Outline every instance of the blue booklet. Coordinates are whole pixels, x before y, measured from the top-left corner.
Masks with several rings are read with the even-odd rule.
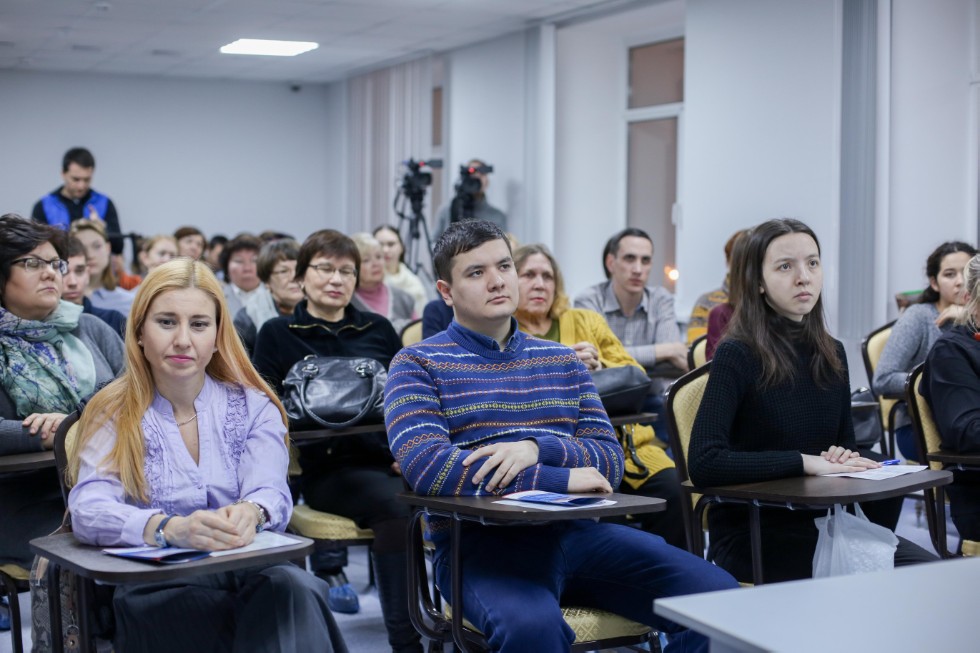
[[[208,557],[212,554],[207,551],[174,547],[166,547],[145,546],[139,547],[102,549],[106,553],[119,557],[163,564],[172,564],[183,563]]]
[[[531,503],[544,504],[555,506],[576,507],[585,507],[599,505],[606,505],[614,503],[600,495],[591,496],[585,495],[574,495],[536,490],[529,490],[505,495],[501,498],[509,500]]]

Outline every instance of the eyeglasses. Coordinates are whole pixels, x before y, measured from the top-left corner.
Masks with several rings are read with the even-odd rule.
[[[68,269],[68,265],[67,261],[58,258],[47,260],[35,257],[25,257],[11,261],[11,265],[21,264],[25,270],[30,273],[36,273],[40,271],[43,265],[48,265],[52,271],[56,272],[64,276]]]
[[[315,265],[311,265],[307,267],[317,272],[322,278],[327,279],[332,278],[335,273],[339,273],[343,281],[349,281],[356,277],[357,272],[355,268],[351,267],[346,267],[337,268],[330,264],[322,263]]]
[[[271,276],[273,276],[281,279],[285,279],[289,277],[295,276],[295,268],[282,268],[271,272]]]

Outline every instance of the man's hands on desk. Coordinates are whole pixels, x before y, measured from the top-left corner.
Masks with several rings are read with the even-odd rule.
[[[488,459],[474,475],[471,482],[478,486],[488,475],[492,474],[484,487],[489,493],[496,489],[508,486],[519,472],[538,463],[539,448],[535,440],[523,440],[516,442],[495,443],[472,452],[463,461],[463,466],[468,466],[482,458]],[[567,492],[612,492],[611,483],[594,467],[570,468]]]
[[[862,471],[882,467],[879,462],[862,457],[858,451],[852,451],[843,447],[832,446],[826,451],[822,452],[820,456],[802,454],[805,475],[818,475],[836,473]]]

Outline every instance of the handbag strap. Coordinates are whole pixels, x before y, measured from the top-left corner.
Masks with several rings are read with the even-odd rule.
[[[617,428],[624,438],[622,443],[623,447],[630,457],[633,463],[637,468],[638,472],[631,472],[624,469],[624,476],[637,480],[647,478],[650,474],[649,470],[640,459],[637,452],[633,438],[634,425],[623,425]]]
[[[376,381],[376,377],[372,375],[372,388],[370,397],[364,404],[358,414],[349,420],[342,422],[329,422],[321,418],[309,409],[307,405],[306,392],[312,376],[304,375],[303,385],[299,394],[299,404],[304,414],[315,422],[328,429],[339,429],[354,425],[366,416],[374,407],[380,395],[381,389]]]

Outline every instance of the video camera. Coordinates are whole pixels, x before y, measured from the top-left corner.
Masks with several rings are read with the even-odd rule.
[[[401,190],[404,194],[410,198],[424,195],[426,188],[432,184],[432,169],[441,169],[443,165],[442,159],[435,159],[427,161],[410,159],[403,164],[406,166],[407,170],[402,179]],[[427,171],[422,169],[427,167]]]
[[[486,175],[493,172],[493,165],[482,164],[478,166],[472,166],[460,165],[460,178],[455,188],[457,195],[474,195],[482,191],[482,180],[475,175],[480,174]]]

